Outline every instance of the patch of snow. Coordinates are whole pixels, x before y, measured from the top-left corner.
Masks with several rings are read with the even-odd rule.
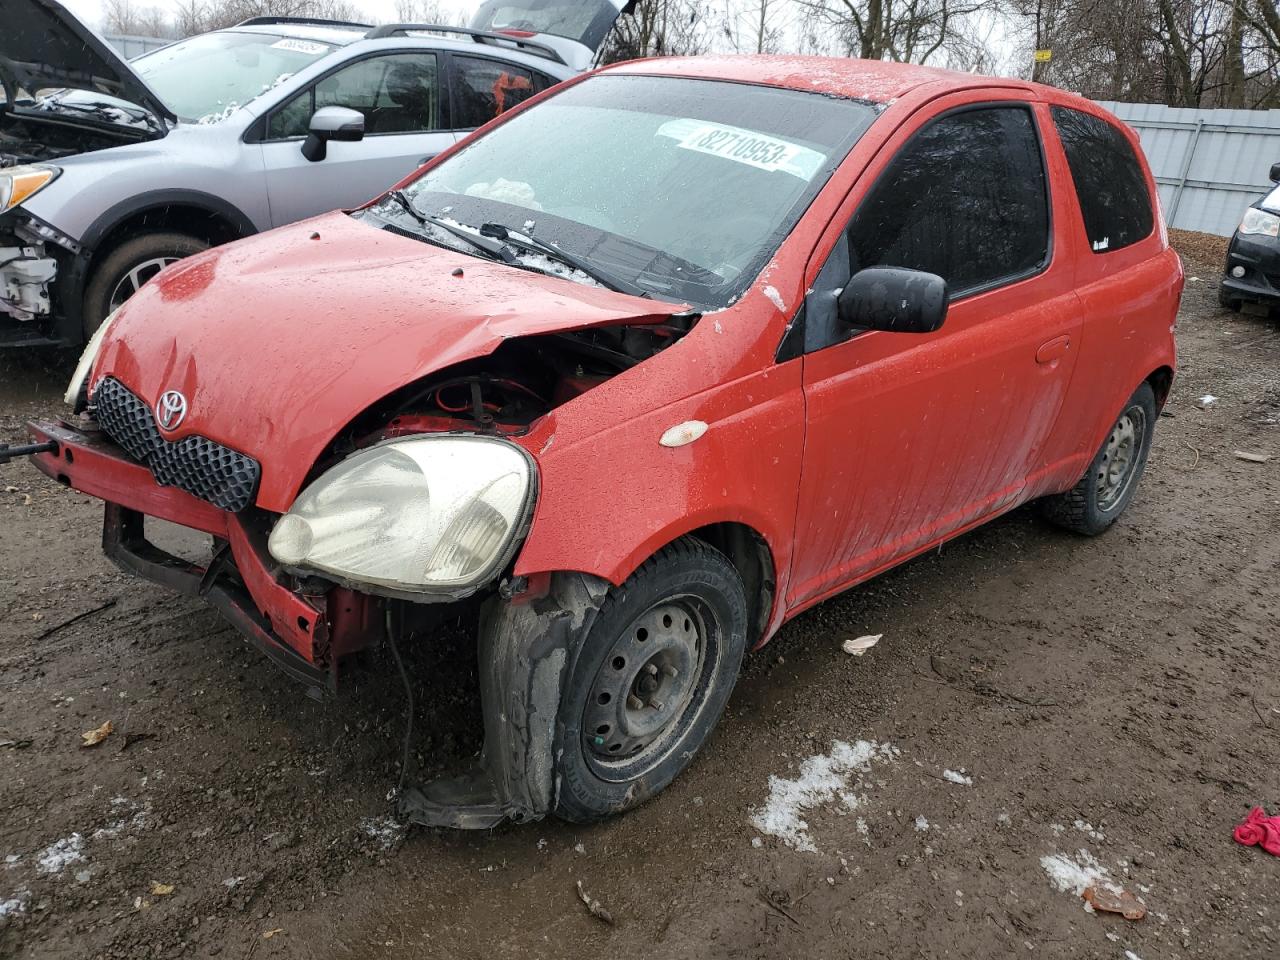
[[[5,863],[6,869],[12,869],[18,865],[21,861],[21,856],[18,854],[10,854],[5,857]]]
[[[1012,822],[1010,815],[1007,812],[1003,811],[997,815],[997,823],[1001,826],[1010,826]]]
[[[751,839],[751,843],[752,847],[758,849],[763,846],[763,841],[761,837],[757,836]]]
[[[973,782],[972,778],[964,773],[963,767],[960,772],[953,771],[949,769],[945,769],[943,773],[943,778],[948,781],[954,784],[971,786]]]
[[[1087,849],[1080,848],[1073,859],[1064,854],[1046,855],[1039,862],[1055,888],[1060,892],[1070,892],[1077,896],[1081,896],[1086,888],[1092,886],[1100,886],[1117,893],[1122,890],[1109,879],[1108,872]]]
[[[40,873],[47,874],[58,874],[69,864],[83,860],[83,839],[80,833],[72,833],[69,837],[63,838],[50,845],[40,852],[37,857],[37,868]]]
[[[860,740],[853,744],[841,741],[834,741],[830,753],[810,756],[802,762],[798,778],[790,779],[772,775],[769,779],[770,796],[764,806],[753,813],[751,823],[761,833],[779,838],[794,849],[805,852],[818,852],[808,832],[809,824],[802,818],[805,812],[840,799],[847,810],[859,805],[859,799],[848,790],[854,774],[869,771],[873,760],[890,761],[899,753],[892,745]]]
[[[763,288],[763,295],[769,299],[780,312],[786,312],[786,305],[778,290],[773,285],[768,285]]]
[[[1124,953],[1125,960],[1142,960],[1137,954],[1130,950],[1126,949]]]
[[[922,815],[918,815],[914,821],[914,826],[917,831],[922,832],[929,830],[930,825],[926,818]]]
[[[374,818],[367,817],[361,820],[360,829],[367,836],[377,841],[385,849],[390,849],[402,840],[407,832],[407,825],[400,823],[388,816]]]
[[[1105,839],[1104,835],[1101,831],[1096,829],[1090,824],[1080,819],[1076,819],[1074,822],[1075,829],[1086,834],[1092,839],[1096,841],[1101,841]]]
[[[246,876],[236,876],[225,879],[221,884],[229,889],[233,889],[245,880]]]
[[[25,913],[30,894],[26,891],[19,891],[14,897],[0,901],[0,918]]]

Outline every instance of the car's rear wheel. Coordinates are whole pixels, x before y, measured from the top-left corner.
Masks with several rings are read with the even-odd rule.
[[[1041,499],[1038,504],[1041,514],[1059,526],[1086,535],[1096,535],[1104,531],[1117,519],[1132,500],[1146,465],[1158,413],[1151,384],[1145,382],[1128,401],[1081,480],[1070,491]]]
[[[145,283],[171,263],[207,249],[210,244],[195,237],[175,232],[157,232],[135,237],[121,244],[109,253],[94,271],[86,287],[83,320],[85,338],[90,337],[110,313],[119,307]]]
[[[555,813],[569,821],[586,822],[631,809],[666,787],[690,762],[717,723],[735,683],[746,643],[747,605],[742,579],[724,554],[699,541],[687,537],[660,551],[621,586],[610,590],[581,649],[562,698],[556,757],[559,786]]]

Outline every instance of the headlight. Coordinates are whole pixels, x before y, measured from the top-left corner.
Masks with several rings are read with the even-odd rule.
[[[0,214],[19,205],[55,179],[61,172],[59,168],[45,165],[19,165],[0,171]]]
[[[356,453],[324,474],[301,493],[290,510],[275,526],[267,542],[270,555],[288,568],[326,574],[340,580],[396,593],[463,595],[491,580],[508,561],[529,516],[535,487],[531,461],[521,449],[504,441],[481,437],[442,435],[395,440]]]
[[[1248,208],[1239,227],[1240,234],[1261,235],[1276,237],[1280,234],[1280,216],[1255,208]]]
[[[75,408],[80,392],[90,372],[106,334],[119,312],[118,308],[107,316],[90,338],[73,373],[64,396],[64,401]]]

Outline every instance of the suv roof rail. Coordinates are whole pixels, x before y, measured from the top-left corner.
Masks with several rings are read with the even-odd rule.
[[[396,36],[406,36],[411,33],[424,32],[455,34],[468,37],[480,44],[509,45],[521,51],[560,63],[566,63],[559,53],[549,46],[506,34],[480,31],[459,27],[438,24],[396,23],[381,25],[373,28],[366,35],[365,39],[377,39]]]
[[[317,17],[293,16],[255,16],[236,23],[236,27],[256,25],[312,25],[355,28],[369,30],[373,25],[366,23]]]

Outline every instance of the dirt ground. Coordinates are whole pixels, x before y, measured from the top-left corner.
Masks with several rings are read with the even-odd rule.
[[[1214,299],[1222,241],[1183,237],[1189,280],[1179,325],[1181,367],[1138,499],[1118,526],[1096,541],[1066,535],[1021,510],[802,616],[750,660],[713,742],[670,790],[632,815],[588,829],[552,821],[471,835],[400,828],[390,817],[405,705],[394,664],[380,651],[354,664],[338,699],[316,704],[243,643],[210,609],[119,573],[99,555],[100,507],[18,463],[0,469],[0,956],[37,958],[796,957],[1274,958],[1280,954],[1280,859],[1232,842],[1232,828],[1256,803],[1280,813],[1280,330],[1272,320],[1221,310]],[[444,635],[414,648],[419,770],[427,774],[478,749],[480,732],[465,637]],[[853,771],[804,814],[811,852],[758,832],[751,820],[807,759],[862,740],[881,745],[869,767]],[[0,357],[0,440],[18,439],[27,416],[56,412],[69,364],[56,358]],[[1075,892],[1051,885],[1042,857],[1101,867],[1149,907],[1142,921],[1088,911]],[[861,659],[841,653],[841,640],[873,632],[885,638]],[[613,926],[589,914],[575,890],[577,881],[613,915]],[[100,746],[82,750],[80,734],[110,720],[116,729]],[[1240,450],[1273,455],[1266,464],[1237,459]]]

